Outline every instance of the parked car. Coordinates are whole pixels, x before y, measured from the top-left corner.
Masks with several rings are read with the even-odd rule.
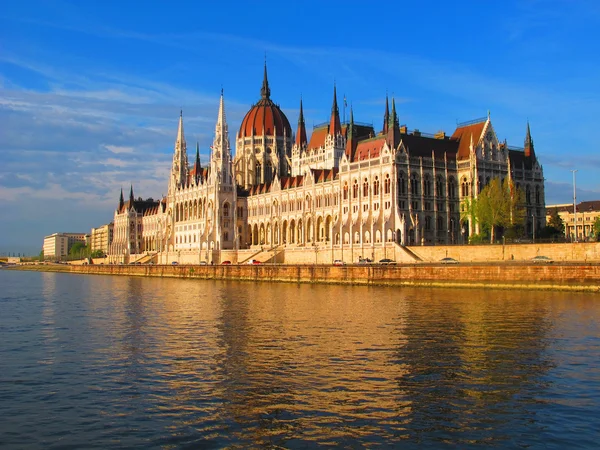
[[[199,265],[207,265],[207,262],[205,261],[201,261],[200,260]]]
[[[338,266],[342,266],[346,264],[344,261],[337,259],[338,260],[334,260],[333,265]]]
[[[247,264],[261,264],[261,261],[255,259],[251,259],[247,261]]]
[[[455,259],[450,257],[447,257],[442,259],[439,261],[443,264],[457,264],[460,262]]]
[[[538,255],[540,256],[535,256],[532,260],[533,263],[553,263],[553,260],[550,258],[546,256]]]
[[[225,265],[230,265],[232,264],[231,261],[227,260],[224,261],[220,264]]]
[[[171,265],[172,264],[173,265],[177,265],[180,264],[176,261],[172,261]]]
[[[386,264],[391,265],[396,264],[396,261],[393,260],[388,258],[384,258],[379,261],[380,264]]]

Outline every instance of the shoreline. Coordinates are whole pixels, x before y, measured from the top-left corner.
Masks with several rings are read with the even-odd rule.
[[[543,291],[552,290],[600,293],[600,264],[581,263],[553,264],[468,263],[451,265],[433,264],[363,265],[348,265],[342,266],[320,265],[202,265],[41,265],[29,264],[10,267],[2,270],[22,270],[97,275],[140,276],[208,280],[227,280],[259,282],[275,282],[379,286],[488,289],[505,290],[530,290]]]

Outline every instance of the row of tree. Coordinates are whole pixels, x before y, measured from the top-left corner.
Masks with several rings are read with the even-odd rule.
[[[102,250],[96,250],[92,252],[90,247],[81,242],[76,242],[70,247],[68,255],[69,259],[78,259],[90,257],[93,258],[101,258],[106,256]],[[39,256],[40,260],[44,260],[44,253],[42,249]]]
[[[495,242],[497,232],[502,231],[505,238],[516,238],[523,237],[526,233],[525,225],[527,212],[524,192],[516,187],[514,183],[507,177],[503,182],[498,178],[494,178],[484,188],[475,199],[464,199],[461,205],[461,223],[470,222],[473,230],[479,225],[480,234],[470,235],[470,242],[476,242],[489,237],[490,242]],[[565,225],[557,209],[552,209],[548,223],[544,228],[539,229],[539,238],[565,239]],[[600,240],[600,216],[594,221],[594,237]],[[544,220],[540,216],[539,220]]]

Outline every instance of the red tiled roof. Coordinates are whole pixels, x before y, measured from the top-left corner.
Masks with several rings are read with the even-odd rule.
[[[280,108],[268,98],[263,98],[257,104],[253,106],[243,119],[238,135],[238,137],[262,135],[264,127],[265,135],[273,136],[276,132],[276,136],[283,136],[285,128],[288,139],[292,137],[291,127],[287,118]]]
[[[480,122],[457,128],[450,138],[459,141],[458,153],[457,154],[457,159],[464,159],[469,158],[471,137],[472,135],[474,144],[478,143],[482,134],[486,122],[485,120]]]
[[[310,140],[307,147],[309,149],[316,149],[321,147],[325,145],[325,140],[328,134],[328,126],[324,126],[313,130]]]
[[[353,161],[365,160],[367,159],[379,157],[382,149],[386,141],[385,137],[378,137],[374,138],[361,141],[358,143],[355,151]]]

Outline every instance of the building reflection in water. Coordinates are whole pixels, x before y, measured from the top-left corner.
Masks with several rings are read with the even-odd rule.
[[[255,445],[301,445],[306,442],[345,446],[367,437],[370,442],[427,439],[437,442],[464,434],[464,443],[475,442],[485,443],[493,430],[535,426],[535,402],[544,388],[543,378],[552,365],[545,349],[553,326],[548,317],[552,307],[551,294],[502,292],[412,289],[229,282],[112,277],[110,307],[114,310],[110,330],[112,360],[118,363],[114,373],[120,373],[120,382],[131,386],[123,393],[139,400],[136,407],[163,425],[166,432],[194,436],[204,443],[219,438],[219,445],[243,441]],[[501,431],[494,439],[503,440]]]

